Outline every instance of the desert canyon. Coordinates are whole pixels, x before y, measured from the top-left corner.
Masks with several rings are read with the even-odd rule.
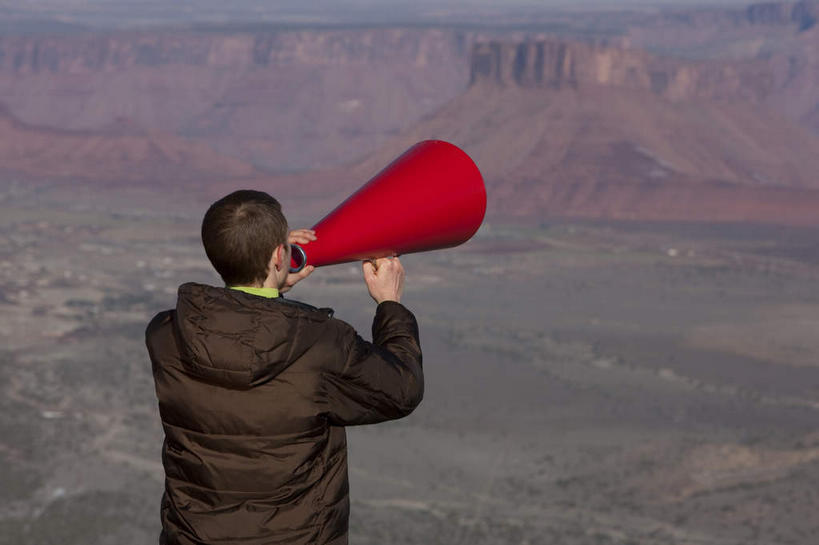
[[[716,7],[478,10],[468,16],[442,9],[417,20],[336,21],[260,20],[184,22],[181,10],[162,23],[119,24],[123,2],[92,12],[81,2],[59,13],[0,1],[0,538],[0,544],[154,544],[158,535],[162,436],[142,332],[151,315],[174,304],[177,285],[189,281],[219,284],[200,246],[198,225],[209,202],[233,189],[253,187],[279,197],[293,226],[309,226],[412,144],[423,139],[446,139],[467,151],[484,174],[489,200],[487,220],[473,240],[458,249],[407,256],[407,304],[419,317],[428,383],[425,401],[410,418],[387,426],[350,429],[351,542],[407,544],[812,544],[818,532],[819,425],[819,1]],[[357,264],[321,268],[291,296],[324,306],[366,333],[372,311]],[[165,8],[148,1],[151,17]]]

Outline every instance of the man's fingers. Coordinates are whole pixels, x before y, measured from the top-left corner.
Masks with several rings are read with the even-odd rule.
[[[311,229],[295,229],[289,232],[291,233],[289,234],[294,235],[294,234],[311,237],[315,237],[315,231]]]
[[[399,269],[403,268],[397,256],[393,256],[389,257],[384,257],[367,260],[363,263],[368,263],[373,269],[373,273],[377,274],[382,268],[382,266],[386,270]]]
[[[302,280],[306,278],[315,270],[314,266],[309,265],[305,267],[302,270],[297,273],[298,279],[298,280]]]
[[[383,266],[388,270],[402,269],[401,261],[396,257],[392,256],[390,257],[379,258],[377,265],[379,268]]]
[[[317,238],[314,230],[308,229],[295,229],[297,230],[290,231],[288,237],[288,242],[292,244],[294,243],[305,244],[316,240]]]
[[[313,266],[307,266],[297,273],[289,273],[285,281],[285,292],[294,286],[294,285],[308,277],[316,268]]]

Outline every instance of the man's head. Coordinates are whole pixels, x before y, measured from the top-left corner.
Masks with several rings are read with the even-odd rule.
[[[228,286],[262,286],[270,272],[271,263],[277,263],[286,269],[289,265],[289,247],[287,243],[288,226],[278,201],[266,193],[252,190],[238,190],[215,202],[207,211],[203,220],[201,234],[206,253],[214,267]]]

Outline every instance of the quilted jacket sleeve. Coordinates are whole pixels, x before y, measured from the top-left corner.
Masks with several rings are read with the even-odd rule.
[[[338,367],[326,373],[324,385],[326,416],[333,425],[369,424],[403,417],[412,412],[422,399],[424,387],[421,352],[417,322],[412,313],[399,303],[388,301],[378,305],[372,327],[373,343],[365,341],[349,326],[345,324],[340,341],[344,348],[343,355]]]

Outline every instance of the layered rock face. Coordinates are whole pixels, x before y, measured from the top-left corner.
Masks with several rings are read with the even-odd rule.
[[[645,19],[632,25],[628,31],[628,42],[632,47],[643,48],[662,54],[699,60],[719,60],[732,63],[752,63],[756,66],[764,66],[768,73],[767,81],[758,96],[765,104],[819,133],[819,24],[819,2],[811,0],[799,2],[778,2],[755,4],[742,9],[702,10],[681,11]]]
[[[512,43],[490,42],[475,45],[471,66],[471,88],[362,166],[362,172],[373,172],[418,139],[439,138],[461,145],[475,160],[488,182],[491,214],[536,218],[558,216],[639,220],[746,221],[819,225],[819,138],[763,103],[774,79],[768,66],[761,62],[734,63],[660,58],[632,49],[554,39]]]
[[[372,64],[399,59],[409,61],[409,66],[426,66],[431,59],[439,60],[438,55],[451,52],[449,48],[458,47],[451,32],[430,30],[386,29],[366,29],[362,32],[351,30],[275,30],[251,32],[227,31],[165,31],[106,33],[71,35],[9,35],[0,37],[0,71],[4,74],[13,73],[19,75],[46,72],[57,74],[92,74],[98,72],[109,72],[143,66],[157,67],[165,65],[243,68],[262,67],[298,63],[318,65],[363,63]]]
[[[808,24],[814,4],[804,2],[727,12],[733,17],[702,27],[713,34],[723,23],[770,49],[739,58],[696,59],[647,53],[622,40],[578,41],[538,36],[517,40],[508,32],[504,40],[451,30],[422,29],[195,31],[0,37],[0,102],[8,104],[9,114],[0,116],[2,168],[37,177],[69,176],[106,181],[238,180],[315,200],[346,195],[418,140],[441,137],[461,146],[475,159],[488,181],[491,214],[529,217],[568,216],[648,220],[756,221],[819,224],[819,137],[795,124],[819,121],[816,80],[819,49],[809,47],[819,28]],[[335,170],[269,177],[269,170],[290,171],[343,163],[367,154],[367,158]],[[671,29],[700,24],[701,11],[688,20],[662,19]],[[772,47],[785,34],[790,41],[776,47],[798,52],[791,58]]]
[[[794,30],[803,31],[815,26],[819,17],[819,0],[804,0],[803,1],[767,2],[753,3],[743,7],[704,7],[704,4],[696,7],[680,7],[663,10],[658,14],[637,17],[630,29],[632,35],[651,34],[662,28],[671,32],[666,38],[673,40],[680,38],[672,31],[676,27],[686,27],[694,33],[691,39],[703,34],[697,34],[709,28],[720,27],[723,31],[741,28],[748,29],[756,26],[757,33],[761,30],[790,27]]]
[[[748,25],[765,26],[796,25],[799,30],[805,30],[814,26],[819,18],[819,3],[815,0],[805,0],[796,2],[764,2],[752,4],[740,9],[723,10],[715,15],[714,11],[701,13],[697,21],[703,23],[707,20],[713,23],[740,25]],[[678,19],[682,17],[678,14],[666,18],[670,20]],[[696,12],[693,13],[696,18]]]
[[[774,83],[773,75],[766,64],[759,62],[707,63],[652,56],[640,50],[560,40],[550,40],[513,44],[496,42],[477,44],[473,50],[471,65],[471,84],[510,85],[522,87],[576,88],[591,86],[603,86],[648,91],[672,100],[678,100],[698,97],[723,98],[762,99],[770,94]]]
[[[468,82],[468,50],[463,33],[433,29],[382,29],[353,30],[160,31],[49,36],[25,35],[0,37],[0,100],[23,122],[69,129],[98,129],[124,117],[141,126],[203,140],[218,150],[274,170],[300,169],[342,162],[357,157],[458,94]]]
[[[33,126],[17,120],[8,112],[0,109],[0,170],[2,178],[74,182],[79,179],[97,184],[133,184],[160,186],[172,184],[180,187],[184,184],[199,186],[203,184],[239,179],[250,180],[262,174],[254,167],[235,158],[221,155],[202,142],[194,142],[160,131],[144,129],[122,119],[101,130],[70,130]]]
[[[774,2],[755,4],[748,6],[745,12],[747,21],[752,24],[796,24],[800,30],[805,30],[814,26],[819,18],[819,2],[812,0],[796,2]]]

